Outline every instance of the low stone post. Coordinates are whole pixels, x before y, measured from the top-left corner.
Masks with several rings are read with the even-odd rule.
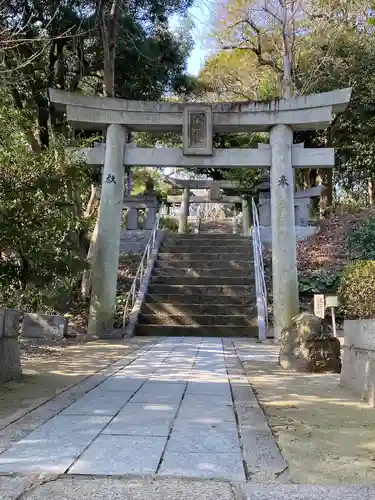
[[[184,188],[181,205],[180,212],[179,224],[178,233],[179,233],[183,234],[188,232],[188,227],[189,205],[189,194],[190,196],[189,188]]]
[[[290,324],[292,318],[299,313],[299,302],[297,272],[295,219],[294,208],[294,179],[292,165],[293,130],[287,125],[278,125],[273,127],[270,134],[271,156],[271,208],[272,230],[272,258],[273,282],[274,330],[274,340],[279,341],[282,330]]]
[[[155,202],[151,202],[148,208],[147,209],[146,215],[144,220],[143,229],[148,230],[152,230],[154,226],[156,220],[157,212],[157,203],[155,199]]]
[[[242,230],[243,236],[249,236],[250,232],[250,223],[251,225],[250,216],[249,203],[247,198],[243,197],[242,198],[242,222],[243,228]]]
[[[92,288],[88,327],[88,335],[95,337],[104,335],[113,329],[113,314],[115,309],[121,226],[125,175],[124,162],[124,149],[128,132],[124,126],[116,124],[110,124],[107,129],[105,156],[102,180],[102,186],[98,222],[98,232],[92,271]]]
[[[20,349],[18,340],[20,317],[20,312],[12,309],[0,309],[0,383],[16,378],[20,377],[22,374],[20,355]]]
[[[137,208],[130,208],[127,210],[126,219],[126,229],[129,230],[137,230],[139,227],[139,213]]]

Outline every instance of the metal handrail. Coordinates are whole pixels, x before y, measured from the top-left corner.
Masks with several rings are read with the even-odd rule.
[[[149,239],[144,251],[142,258],[139,265],[129,293],[127,298],[125,302],[123,316],[123,330],[125,327],[129,309],[132,310],[135,304],[139,294],[140,288],[151,254],[155,247],[156,243],[156,239],[159,228],[160,218],[160,213],[158,213]]]
[[[263,252],[263,245],[261,241],[260,228],[258,212],[254,199],[252,199],[252,210],[253,218],[252,237],[253,243],[254,263],[256,290],[258,325],[258,335],[259,341],[265,340],[268,329],[268,315],[267,292],[264,269]]]

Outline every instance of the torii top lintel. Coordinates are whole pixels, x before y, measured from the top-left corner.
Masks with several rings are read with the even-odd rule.
[[[88,96],[78,92],[72,93],[50,88],[50,99],[53,104],[67,113],[68,121],[75,127],[82,129],[101,130],[110,124],[122,124],[132,130],[152,132],[159,132],[182,131],[186,110],[209,109],[212,117],[213,132],[255,132],[268,131],[274,126],[280,124],[288,125],[295,130],[311,130],[327,128],[332,118],[332,114],[341,112],[345,110],[350,100],[352,89],[348,88],[329,92],[264,102],[200,103],[177,103],[142,101],[135,101],[111,98]]]

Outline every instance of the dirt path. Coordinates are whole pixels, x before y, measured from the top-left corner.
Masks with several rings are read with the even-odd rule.
[[[347,390],[339,386],[339,375],[323,374],[319,375],[287,373],[279,368],[276,361],[279,348],[272,345],[265,345],[254,344],[254,358],[244,363],[251,383],[269,419],[269,423],[276,437],[283,454],[289,465],[293,482],[298,482],[327,484],[344,483],[375,483],[375,409],[369,407]],[[239,340],[238,345],[245,345]]]
[[[38,405],[69,387],[79,382],[129,353],[136,348],[152,342],[152,339],[143,338],[135,340],[97,341],[85,343],[72,343],[62,346],[30,346],[22,348],[22,358],[23,376],[21,380],[11,381],[0,386],[0,428],[32,406]]]

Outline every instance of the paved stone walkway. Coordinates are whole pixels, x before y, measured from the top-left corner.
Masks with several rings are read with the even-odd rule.
[[[286,467],[243,371],[232,342],[228,339],[172,338],[139,350],[139,356],[132,362],[107,378],[75,402],[40,426],[0,455],[0,473],[96,475],[114,476],[135,475],[177,476],[191,478],[220,478],[225,480],[243,482],[255,477],[276,479]]]

